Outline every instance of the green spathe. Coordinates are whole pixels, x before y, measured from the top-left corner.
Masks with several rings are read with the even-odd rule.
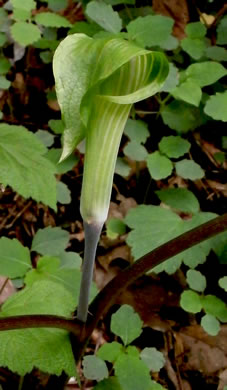
[[[57,95],[65,125],[62,160],[72,153],[77,145],[82,139],[86,137],[86,149],[81,204],[81,213],[84,220],[88,222],[103,223],[107,217],[115,164],[120,141],[132,104],[155,94],[161,87],[168,73],[168,63],[163,54],[142,49],[134,44],[118,38],[110,39],[94,39],[82,34],[73,34],[62,41],[55,53],[53,63]]]

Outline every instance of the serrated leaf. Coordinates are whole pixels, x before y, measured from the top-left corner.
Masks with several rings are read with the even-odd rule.
[[[45,147],[49,147],[53,144],[54,140],[54,136],[47,131],[43,130],[38,130],[35,134],[38,138],[44,145]]]
[[[62,120],[56,120],[52,119],[48,121],[48,125],[52,131],[56,134],[63,134],[64,128],[65,128],[64,124]]]
[[[5,33],[1,32],[0,33],[0,47],[3,47],[7,41],[7,38]]]
[[[201,114],[198,108],[192,106],[183,102],[175,100],[169,104],[164,106],[164,107],[161,111],[161,115],[164,123],[174,130],[178,131],[180,133],[185,133],[198,127],[202,122]]]
[[[170,63],[169,66],[169,73],[163,86],[161,89],[161,91],[167,92],[171,92],[179,83],[179,72],[177,67],[172,63]]]
[[[34,367],[42,371],[51,374],[60,375],[63,371],[70,376],[75,376],[75,365],[69,335],[66,331],[52,328],[41,328],[39,329],[25,329],[0,332],[0,342],[1,346],[0,353],[0,366],[6,366],[11,370],[23,376],[27,373],[31,372]],[[69,317],[75,308],[73,299],[70,293],[62,286],[51,281],[43,281],[35,283],[31,288],[26,288],[10,297],[3,306],[0,316],[2,317],[15,315],[32,314],[51,314]]]
[[[57,202],[58,202],[62,204],[70,204],[71,202],[71,193],[69,189],[66,184],[60,181],[57,181]]]
[[[22,46],[27,46],[39,40],[41,36],[41,32],[37,26],[31,23],[28,23],[21,21],[17,22],[15,22],[11,27],[10,29],[11,33],[13,39]]]
[[[110,218],[106,223],[107,233],[106,233],[109,238],[114,239],[123,234],[126,232],[126,228],[125,224],[121,219],[115,218]]]
[[[35,251],[40,254],[44,255],[57,256],[65,249],[68,243],[69,239],[69,233],[65,230],[64,230],[59,227],[53,227],[49,226],[43,229],[39,229],[35,235],[32,242],[32,251]]]
[[[10,239],[6,237],[2,237],[0,240],[0,274],[8,277],[9,278],[18,278],[23,277],[28,270],[32,267],[31,263],[30,254],[28,248],[23,246],[17,239]]]
[[[77,269],[80,270],[81,268],[82,260],[78,253],[73,252],[69,252],[63,251],[58,257],[60,258],[61,264],[61,268],[73,269]]]
[[[114,366],[115,374],[119,382],[122,387],[122,390],[133,390],[131,389],[149,390],[152,384],[148,368],[144,362],[138,358],[130,355],[122,354],[117,360]]]
[[[82,33],[92,37],[96,34],[102,30],[102,28],[98,25],[95,23],[90,23],[83,21],[77,21],[72,27],[69,32],[69,34],[80,33]]]
[[[124,345],[128,345],[140,335],[142,331],[142,322],[138,314],[134,311],[132,307],[128,305],[122,305],[120,309],[115,313],[112,315],[111,322],[111,330],[113,333],[121,338],[124,344]]]
[[[216,336],[219,333],[220,329],[220,324],[218,320],[213,316],[209,314],[204,315],[201,320],[201,325],[208,334],[212,336]]]
[[[202,306],[201,297],[195,292],[191,290],[186,290],[188,291],[185,291],[181,294],[180,305],[185,311],[192,313],[194,313],[194,314],[199,312],[202,310]]]
[[[227,50],[224,48],[216,46],[211,46],[206,49],[206,56],[211,59],[217,61],[227,61]]]
[[[187,80],[178,86],[173,90],[171,92],[172,95],[177,99],[183,100],[184,101],[197,107],[198,107],[201,100],[202,95],[202,91],[201,89],[196,82],[190,79],[187,79]]]
[[[130,174],[131,168],[129,165],[123,158],[119,157],[118,156],[116,163],[115,169],[115,173],[120,175],[121,176],[126,177]]]
[[[43,156],[46,151],[45,147],[40,143],[36,137],[24,127],[5,124],[0,124],[0,180],[5,186],[9,185],[20,194],[26,198],[31,197],[37,201],[40,201],[56,210],[56,183],[54,166]]]
[[[106,364],[103,360],[98,357],[94,355],[88,355],[83,358],[83,371],[84,375],[87,379],[100,381],[108,377],[108,370]]]
[[[67,8],[68,2],[67,0],[48,0],[48,7],[55,12],[57,12],[66,8]]]
[[[131,141],[125,146],[124,150],[124,154],[132,160],[139,161],[144,161],[146,158],[148,154],[148,153],[145,147],[136,141]]]
[[[184,51],[190,55],[193,59],[197,60],[201,58],[205,53],[206,48],[206,44],[204,40],[205,39],[197,39],[199,38],[194,39],[188,38],[184,38],[181,42],[181,46]]]
[[[171,175],[173,169],[173,165],[171,161],[166,157],[162,155],[157,151],[156,152],[149,154],[146,160],[148,169],[151,176],[154,180],[159,180],[164,179],[170,175]]]
[[[204,112],[211,117],[216,120],[227,121],[227,112],[226,108],[227,104],[227,91],[226,91],[222,93],[217,93],[214,95],[209,97],[204,108]]]
[[[179,136],[170,136],[166,137],[162,137],[161,141],[159,143],[159,148],[161,152],[171,158],[178,158],[182,156],[190,150],[191,145],[188,141],[184,139]]]
[[[117,378],[112,376],[107,379],[105,379],[99,382],[94,388],[94,390],[122,390],[122,388],[119,383]]]
[[[205,290],[206,286],[206,280],[205,276],[201,274],[202,273],[196,270],[188,270],[186,275],[188,286],[192,289],[199,292],[203,292]]]
[[[200,166],[200,165],[191,160],[190,160],[185,159],[180,161],[175,164],[176,170],[177,175],[178,175],[184,178],[184,179],[197,180],[203,178],[205,174],[203,170]]]
[[[165,16],[159,15],[148,15],[144,17],[139,17],[132,21],[127,25],[127,29],[130,39],[134,40],[139,43],[143,47],[147,47],[162,46],[171,34],[174,22],[171,18]]]
[[[33,0],[22,0],[24,1],[18,0],[11,0],[12,5],[14,9],[16,9],[15,8],[24,10],[30,12],[31,10],[36,8],[36,2]]]
[[[141,352],[140,356],[141,358],[152,372],[159,372],[162,367],[163,369],[163,367],[165,363],[165,359],[162,353],[155,348],[151,348],[145,347]]]
[[[106,343],[101,346],[98,351],[97,354],[98,357],[109,362],[113,363],[122,352],[123,354],[123,346],[117,342],[115,341],[111,343]]]
[[[203,297],[202,302],[203,307],[206,313],[209,314],[213,315],[213,316],[218,318],[220,321],[225,322],[227,321],[227,307],[225,303],[220,299],[213,295],[208,295]]]
[[[196,63],[189,66],[186,70],[186,75],[187,77],[192,79],[201,87],[207,86],[212,84],[214,83],[227,74],[227,71],[220,63],[211,61],[205,61],[207,62]]]
[[[156,191],[156,193],[160,200],[168,205],[174,209],[182,211],[182,212],[196,214],[199,210],[200,206],[198,201],[194,194],[190,191],[184,188],[168,188],[170,189]]]
[[[185,29],[185,31],[188,37],[193,38],[201,38],[205,37],[207,31],[205,25],[200,22],[198,22],[188,23]]]
[[[225,277],[220,278],[218,282],[219,286],[225,290],[227,293],[227,276],[223,276]]]
[[[45,157],[55,165],[56,169],[56,173],[61,174],[65,173],[71,170],[72,170],[72,168],[76,166],[79,160],[79,159],[76,155],[72,154],[63,161],[59,162],[62,151],[62,149],[58,149],[52,148],[46,153]]]
[[[131,141],[134,141],[138,143],[145,143],[147,139],[149,136],[149,132],[146,123],[140,120],[136,120],[128,119],[123,133],[129,137]]]
[[[11,64],[9,60],[7,58],[3,57],[1,58],[0,59],[0,75],[2,75],[7,74],[10,68],[11,68]]]
[[[0,89],[6,90],[7,89],[10,87],[11,83],[9,80],[7,80],[5,76],[0,76]]]
[[[42,12],[35,15],[35,19],[36,23],[40,24],[46,27],[54,27],[58,28],[65,27],[65,28],[72,27],[71,23],[64,17],[55,13],[49,12]]]
[[[223,45],[227,44],[227,16],[223,17],[218,25],[217,30],[217,44],[222,45]]]
[[[86,8],[86,12],[87,16],[107,31],[111,32],[112,33],[117,33],[121,31],[122,27],[122,21],[117,12],[115,12],[111,6],[106,4],[102,2],[94,1],[90,1]]]

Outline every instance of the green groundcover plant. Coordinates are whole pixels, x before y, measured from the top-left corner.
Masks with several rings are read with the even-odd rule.
[[[22,196],[43,203],[56,211],[58,204],[69,204],[72,200],[70,190],[59,178],[78,163],[79,157],[73,153],[76,147],[83,153],[81,141],[85,140],[85,158],[80,208],[85,230],[85,252],[81,274],[82,260],[77,253],[66,251],[70,234],[59,227],[39,229],[33,238],[30,250],[15,239],[0,237],[0,274],[10,278],[20,290],[3,304],[0,315],[0,363],[21,377],[19,386],[23,386],[23,377],[35,368],[52,375],[78,376],[75,362],[82,358],[89,338],[100,318],[106,314],[124,288],[148,271],[174,273],[182,264],[186,269],[187,289],[181,293],[180,305],[183,310],[196,315],[205,331],[214,336],[218,334],[221,323],[227,322],[227,306],[219,297],[206,293],[207,283],[205,276],[196,268],[205,263],[210,250],[214,251],[222,264],[226,261],[226,216],[220,218],[214,213],[201,211],[198,199],[189,189],[178,187],[158,189],[155,193],[162,205],[142,204],[130,210],[124,219],[107,219],[114,172],[124,178],[129,177],[131,170],[130,162],[135,160],[138,174],[140,162],[144,162],[151,181],[160,181],[175,175],[190,183],[205,178],[205,171],[191,156],[190,133],[205,124],[227,121],[226,112],[227,95],[224,86],[226,51],[223,46],[227,43],[226,30],[226,17],[221,18],[217,26],[215,46],[209,36],[209,26],[197,21],[186,25],[185,38],[180,41],[172,33],[174,22],[171,18],[155,14],[151,7],[136,7],[134,1],[93,1],[83,4],[87,21],[72,23],[60,12],[67,6],[66,1],[48,1],[48,12],[39,12],[39,3],[32,0],[23,2],[12,0],[10,9],[4,7],[0,9],[0,88],[5,91],[11,86],[9,75],[12,64],[5,55],[6,49],[11,43],[20,49],[14,57],[15,62],[25,54],[26,47],[33,44],[44,64],[53,63],[57,96],[63,120],[49,120],[50,131],[39,130],[34,134],[23,126],[0,123],[0,181],[5,186],[9,185]],[[131,390],[137,388],[147,390],[162,390],[162,386],[153,380],[153,374],[161,370],[165,363],[164,355],[154,348],[145,348],[141,351],[131,344],[142,333],[142,321],[130,306],[124,305],[111,317],[111,331],[119,340],[101,346],[95,355],[86,355],[82,361],[84,377],[97,382],[95,389]],[[127,241],[136,262],[116,278],[98,294],[92,279],[96,248],[105,221],[107,236],[112,239],[128,232]],[[155,115],[171,131],[159,140],[157,150],[149,148],[147,142],[151,136],[146,122],[139,115]],[[142,111],[133,104],[155,95],[155,111]],[[218,167],[224,166],[225,152],[220,152],[213,156]],[[227,289],[226,275],[217,281],[223,292]],[[54,141],[62,137],[63,150],[53,147]],[[32,267],[31,251],[39,257],[36,268]],[[122,135],[127,139],[118,155]],[[222,137],[222,147],[226,150],[226,137]],[[62,34],[67,37],[61,41]]]

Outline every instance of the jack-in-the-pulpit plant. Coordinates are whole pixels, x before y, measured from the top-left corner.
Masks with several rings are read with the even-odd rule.
[[[110,199],[116,160],[121,138],[132,104],[155,94],[160,89],[168,74],[168,62],[162,53],[148,51],[126,40],[117,38],[94,39],[82,34],[75,34],[69,36],[62,41],[55,52],[53,64],[57,96],[65,125],[62,159],[70,155],[81,140],[86,139],[86,146],[80,210],[84,222],[85,234],[85,249],[79,303],[77,313],[78,318],[82,321],[86,322],[90,286],[92,278],[96,250],[102,227],[107,217]]]

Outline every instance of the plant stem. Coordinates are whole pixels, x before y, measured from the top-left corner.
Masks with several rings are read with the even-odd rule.
[[[95,298],[89,307],[89,311],[91,315],[87,323],[87,329],[84,342],[89,338],[101,317],[106,315],[111,306],[113,305],[120,294],[132,283],[138,278],[158,265],[189,248],[226,230],[227,230],[227,213],[222,216],[218,217],[199,226],[171,240],[148,253],[131,265],[122,271],[111,281],[105,286]]]
[[[9,330],[21,329],[32,328],[43,328],[41,327],[50,328],[58,328],[66,330],[71,333],[77,337],[79,336],[81,328],[81,322],[80,324],[74,319],[70,319],[63,317],[52,315],[20,315],[14,316],[0,318],[0,331]]]
[[[84,221],[85,241],[85,248],[84,259],[82,269],[82,277],[81,281],[80,290],[79,302],[77,310],[77,318],[81,321],[85,323],[87,319],[89,299],[91,283],[93,278],[94,265],[95,261],[96,251],[101,232],[103,224],[88,223]]]

